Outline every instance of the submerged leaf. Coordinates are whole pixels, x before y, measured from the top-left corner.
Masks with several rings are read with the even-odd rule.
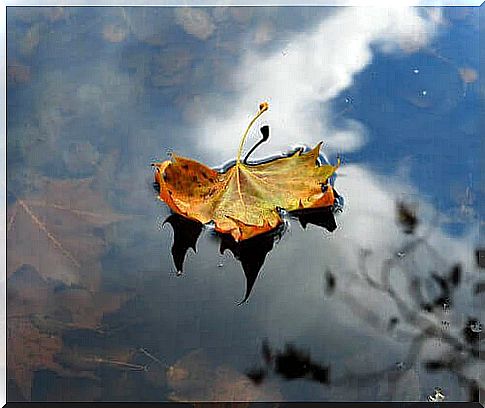
[[[217,366],[203,349],[196,349],[184,356],[173,365],[169,367],[166,373],[168,385],[172,391],[169,396],[170,400],[179,402],[198,401],[238,401],[238,404],[242,401],[277,401],[282,399],[282,395],[274,381],[268,382],[265,387],[258,387],[247,376],[227,365]]]
[[[171,160],[155,164],[155,181],[159,188],[159,196],[175,213],[204,224],[214,222],[216,232],[231,234],[234,239],[239,242],[272,230],[283,223],[278,209],[283,209],[289,212],[317,208],[324,208],[333,206],[335,199],[333,188],[328,181],[338,167],[319,163],[320,142],[313,150],[304,153],[302,148],[292,155],[257,164],[248,164],[241,160],[242,149],[248,132],[251,126],[262,113],[268,109],[268,104],[261,104],[259,112],[251,122],[242,138],[236,163],[223,172],[219,172],[193,160],[174,155]],[[324,226],[330,230],[335,226],[327,221]],[[303,219],[302,223],[312,222]]]
[[[102,269],[101,258],[105,254],[108,242],[106,232],[110,225],[125,220],[129,217],[116,212],[108,203],[103,192],[96,184],[95,179],[60,180],[38,177],[39,191],[25,196],[13,196],[7,210],[7,267],[8,303],[7,312],[8,330],[7,337],[9,350],[8,359],[8,377],[25,399],[31,400],[35,373],[40,370],[49,370],[61,376],[77,374],[62,365],[56,357],[63,350],[65,333],[74,330],[99,331],[104,316],[118,309],[131,296],[129,292],[111,291],[102,286]]]

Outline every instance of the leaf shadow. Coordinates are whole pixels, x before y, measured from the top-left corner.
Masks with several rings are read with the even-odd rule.
[[[278,228],[243,241],[238,242],[229,234],[215,233],[220,242],[219,250],[222,255],[227,249],[233,254],[234,258],[240,262],[246,279],[246,286],[244,298],[239,304],[246,302],[249,298],[257,278],[263,266],[267,256],[285,231],[285,226],[283,222]],[[182,273],[187,252],[190,248],[197,253],[196,243],[204,227],[202,223],[188,219],[180,215],[173,213],[163,222],[170,224],[174,232],[171,251],[174,264],[178,275]],[[318,209],[293,211],[288,214],[292,217],[298,219],[304,229],[309,223],[319,226],[331,232],[337,227],[332,207],[326,207]]]

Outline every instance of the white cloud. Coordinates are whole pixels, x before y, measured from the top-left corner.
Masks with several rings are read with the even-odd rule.
[[[250,50],[243,56],[241,66],[233,76],[235,92],[230,99],[221,99],[216,106],[213,99],[204,106],[197,105],[199,114],[193,128],[203,131],[198,148],[205,153],[204,159],[215,165],[234,157],[241,134],[261,101],[268,100],[271,108],[261,119],[272,127],[270,141],[258,152],[260,157],[303,143],[311,145],[324,139],[331,161],[333,153],[357,150],[365,143],[366,130],[360,122],[349,121],[345,129],[336,129],[332,124],[332,114],[327,104],[351,85],[356,75],[372,62],[372,45],[377,45],[385,52],[412,52],[424,46],[431,40],[441,21],[435,10],[430,14],[421,9],[405,8],[380,9],[344,8],[324,20],[309,32],[294,36],[284,48],[266,56]],[[354,350],[365,346],[365,355],[372,356],[372,363],[379,367],[387,366],[389,357],[397,358],[407,350],[407,345],[392,344],[386,337],[376,338],[369,345],[365,335],[373,332],[351,308],[342,308],[341,302],[328,302],[322,307],[323,290],[322,277],[326,268],[337,274],[339,291],[346,292],[377,314],[384,324],[391,313],[396,313],[391,300],[364,286],[359,288],[352,274],[358,270],[361,259],[360,249],[370,249],[369,271],[379,272],[383,262],[402,247],[407,239],[396,224],[396,199],[408,198],[419,203],[419,213],[422,223],[417,233],[420,237],[433,222],[434,210],[404,176],[400,177],[398,167],[394,177],[381,177],[362,165],[347,165],[343,164],[335,186],[345,199],[344,213],[338,218],[338,229],[330,235],[311,225],[304,234],[295,223],[268,257],[249,304],[244,307],[258,315],[265,310],[262,329],[271,340],[282,343],[292,339],[313,339],[326,333],[321,347],[327,350],[332,348]],[[473,270],[472,250],[475,230],[464,238],[450,238],[435,225],[427,241],[442,253],[447,268],[453,262],[463,262],[465,271]],[[425,253],[419,258],[420,270],[411,271],[426,277],[435,258]],[[405,398],[418,399],[418,389]],[[319,346],[315,345],[311,351],[318,353]],[[379,350],[372,352],[374,342]],[[462,297],[466,304],[469,297]]]
[[[385,52],[397,49],[412,51],[424,46],[436,31],[436,11],[431,18],[421,10],[409,7],[384,9],[378,8],[345,7],[340,9],[309,31],[294,36],[282,49],[278,49],[268,56],[249,50],[243,55],[240,67],[234,74],[232,79],[235,86],[235,93],[230,100],[219,99],[216,108],[213,100],[205,106],[201,121],[196,127],[202,130],[199,146],[200,150],[206,149],[214,161],[210,164],[219,164],[221,157],[233,158],[241,135],[251,115],[256,112],[260,101],[269,101],[270,109],[260,120],[270,124],[272,131],[270,142],[260,148],[257,156],[264,156],[281,150],[286,151],[293,144],[314,144],[321,140],[325,141],[332,150],[344,152],[358,149],[362,142],[362,133],[355,124],[348,122],[348,129],[335,129],[332,125],[332,118],[327,104],[352,84],[355,75],[362,71],[372,60],[371,44],[378,44]]]

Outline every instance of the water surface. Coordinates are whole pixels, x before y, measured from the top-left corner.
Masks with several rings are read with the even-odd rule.
[[[324,7],[152,8],[115,7],[51,8],[9,7],[7,15],[8,87],[7,91],[8,367],[9,400],[426,400],[438,386],[447,400],[475,400],[483,382],[478,354],[482,315],[478,257],[480,159],[478,58],[479,8],[415,9],[399,13]],[[217,167],[234,159],[242,131],[262,100],[270,100],[270,111],[257,125],[270,124],[271,138],[254,156],[262,158],[325,140],[322,152],[331,163],[343,158],[334,185],[345,200],[343,212],[336,214],[337,229],[332,232],[311,224],[305,228],[294,218],[268,253],[248,301],[240,305],[247,284],[240,261],[229,251],[220,254],[220,240],[208,229],[202,229],[194,251],[188,250],[181,277],[171,256],[174,231],[165,220],[170,213],[154,191],[151,163],[173,151]],[[250,136],[249,146],[257,140],[257,132]]]

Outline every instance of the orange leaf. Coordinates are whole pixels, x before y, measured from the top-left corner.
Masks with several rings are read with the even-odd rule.
[[[299,210],[332,206],[335,199],[332,188],[328,180],[338,167],[326,164],[320,165],[318,160],[321,143],[309,152],[304,153],[302,148],[289,157],[284,157],[260,164],[247,164],[241,161],[241,154],[248,131],[259,116],[268,109],[268,104],[262,103],[258,113],[249,125],[241,141],[236,163],[224,172],[219,172],[193,160],[174,155],[171,160],[155,164],[155,182],[160,186],[160,198],[176,213],[204,224],[213,222],[217,232],[231,234],[236,241],[241,241],[276,228],[282,222],[279,209],[283,209],[289,212]]]

